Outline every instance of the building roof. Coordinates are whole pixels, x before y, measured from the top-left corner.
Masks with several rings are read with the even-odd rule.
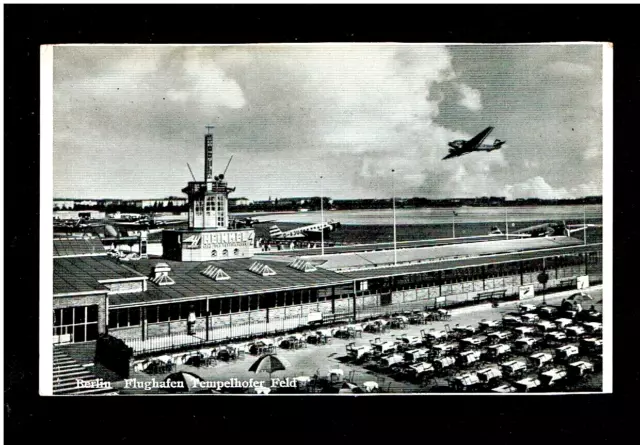
[[[96,238],[79,238],[54,238],[53,243],[53,254],[54,258],[61,257],[87,255],[106,255],[105,249],[100,239]]]
[[[602,251],[602,243],[597,245],[577,246],[571,246],[557,250],[538,250],[508,254],[494,255],[490,255],[473,258],[459,259],[393,267],[383,267],[365,270],[359,270],[351,272],[341,272],[342,275],[353,280],[358,279],[369,279],[403,275],[469,267],[475,267],[485,265],[534,259],[556,255],[563,255],[579,253],[587,251]]]
[[[154,266],[160,262],[167,263],[171,269],[169,275],[176,284],[161,287],[149,281],[147,292],[110,295],[110,306],[156,302],[165,300],[183,300],[196,298],[201,296],[215,297],[256,294],[274,291],[316,287],[350,283],[351,279],[332,271],[321,269],[311,272],[300,271],[287,266],[290,262],[259,260],[275,272],[275,275],[263,276],[248,270],[256,261],[256,258],[234,259],[221,261],[189,262],[170,261],[165,259],[142,260],[129,263],[129,267],[146,276],[151,276]],[[211,265],[221,268],[231,278],[217,281],[201,273]]]
[[[79,257],[57,258],[53,259],[53,294],[56,295],[76,293],[88,293],[98,291],[107,291],[107,288],[99,281],[136,278],[143,278],[144,276],[113,259],[107,256],[81,256]]]
[[[445,245],[407,249],[398,249],[395,253],[397,263],[412,264],[412,263],[441,261],[529,251],[533,250],[565,247],[581,244],[579,240],[570,237],[561,236],[557,237],[529,238]],[[346,272],[394,264],[394,251],[390,250],[325,255],[324,257],[311,256],[301,257],[324,268],[341,272]]]

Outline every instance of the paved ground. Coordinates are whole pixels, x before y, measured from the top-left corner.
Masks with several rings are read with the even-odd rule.
[[[376,381],[381,388],[390,392],[406,392],[427,391],[434,388],[422,388],[418,385],[394,380],[383,374],[377,374],[358,365],[351,364],[345,360],[347,344],[351,341],[333,338],[330,344],[321,346],[311,345],[304,349],[294,350],[279,349],[277,354],[287,360],[291,365],[290,369],[273,373],[272,378],[311,376],[317,372],[322,376],[326,376],[329,370],[337,368],[342,369],[346,378],[350,377],[354,383],[359,385],[366,381]],[[505,303],[498,308],[482,307],[468,308],[455,312],[449,322],[437,322],[427,325],[410,325],[405,329],[392,330],[385,334],[376,334],[364,333],[362,337],[355,340],[357,345],[368,345],[370,340],[379,337],[383,340],[392,340],[404,334],[420,336],[420,330],[429,328],[443,329],[446,323],[452,327],[456,324],[476,326],[481,319],[501,319],[505,313],[517,310],[518,302]],[[200,368],[184,365],[179,366],[177,370],[193,372],[208,381],[225,381],[236,377],[239,381],[252,379],[268,381],[268,374],[261,373],[257,375],[247,370],[258,357],[248,355],[243,359],[228,363],[221,362],[217,366],[209,368]],[[149,375],[143,372],[136,372],[130,376],[140,382],[153,380],[161,382],[167,375]],[[548,304],[559,304],[560,300],[577,291],[570,291],[546,296]],[[602,299],[602,287],[595,287],[588,292],[593,298],[594,304]],[[601,385],[601,377],[595,376],[586,390],[599,390],[591,387]],[[540,296],[526,302],[537,304],[543,300]],[[447,385],[442,379],[434,383],[440,385]],[[120,382],[113,385],[121,388],[124,383]],[[603,311],[600,303],[595,309]],[[121,393],[130,393],[130,390],[125,390]]]

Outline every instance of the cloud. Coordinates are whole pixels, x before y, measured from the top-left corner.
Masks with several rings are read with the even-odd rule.
[[[458,88],[460,93],[462,97],[458,103],[472,111],[478,111],[482,109],[481,96],[480,91],[472,88],[464,84],[458,84]]]
[[[140,198],[176,195],[190,177],[186,164],[201,178],[204,125],[215,124],[214,169],[224,165],[232,154],[234,158],[227,175],[239,192],[253,199],[318,193],[317,177],[324,173],[326,194],[338,198],[389,196],[391,168],[396,168],[395,184],[398,195],[435,197],[501,195],[508,183],[519,194],[522,160],[530,159],[528,176],[551,178],[561,185],[559,192],[576,193],[583,176],[597,167],[598,89],[586,87],[593,79],[567,89],[568,80],[542,77],[533,66],[520,67],[505,57],[510,54],[518,60],[528,58],[521,48],[506,47],[493,54],[490,46],[473,48],[474,58],[455,56],[455,50],[446,46],[329,44],[320,46],[256,45],[192,47],[58,47],[54,59],[54,193],[59,196],[97,197],[104,196]],[[488,125],[496,125],[495,136],[512,144],[492,153],[475,153],[442,162],[450,140],[470,138]],[[575,172],[570,181],[556,172],[566,171]],[[546,66],[549,57],[534,66]]]
[[[579,186],[572,188],[572,192],[573,196],[577,198],[581,197],[590,196],[598,196],[602,195],[602,180],[593,180],[589,182],[581,184]]]
[[[587,77],[593,73],[593,69],[589,66],[582,64],[578,63],[574,63],[562,61],[557,61],[547,64],[543,69],[543,71],[548,74],[556,76]]]
[[[568,191],[563,188],[554,188],[550,185],[540,176],[536,176],[514,185],[507,185],[505,188],[505,195],[507,199],[530,198],[553,199],[562,199],[571,197]]]
[[[587,196],[597,196],[602,194],[602,186],[600,181],[595,180],[572,187],[568,190],[563,187],[556,188],[547,183],[541,176],[537,176],[513,185],[507,185],[504,190],[504,195],[507,199],[530,198],[553,199],[566,199],[579,198]]]
[[[585,159],[589,160],[597,158],[601,159],[602,157],[602,148],[597,146],[593,146],[588,148],[584,151],[583,155]]]

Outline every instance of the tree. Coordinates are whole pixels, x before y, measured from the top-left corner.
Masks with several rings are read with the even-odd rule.
[[[543,304],[546,304],[546,283],[548,282],[549,276],[546,272],[547,271],[543,271],[543,272],[539,274],[537,278],[538,282],[542,284],[543,286]]]

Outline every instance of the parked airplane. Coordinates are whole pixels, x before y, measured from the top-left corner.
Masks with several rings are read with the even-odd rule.
[[[231,217],[229,223],[230,228],[234,229],[252,227],[256,224],[263,224],[275,221],[275,220],[262,221],[249,217],[239,218],[235,218]]]
[[[497,138],[493,144],[483,144],[483,142],[489,134],[493,131],[494,127],[490,126],[468,141],[462,140],[456,140],[449,143],[449,154],[442,159],[444,160],[461,156],[472,152],[485,151],[489,152],[495,150],[500,149],[502,145],[507,141],[498,140]]]
[[[288,240],[303,239],[320,239],[323,230],[326,237],[330,232],[341,227],[340,222],[330,221],[328,222],[315,224],[301,227],[283,232],[275,225],[270,227],[269,237],[273,239],[284,239]]]
[[[509,236],[520,237],[537,237],[560,236],[571,236],[572,233],[582,231],[590,227],[602,227],[602,225],[592,224],[582,224],[568,225],[564,222],[560,223],[549,222],[517,230],[509,233]],[[490,233],[492,235],[501,235],[504,233],[497,227],[492,227]]]

